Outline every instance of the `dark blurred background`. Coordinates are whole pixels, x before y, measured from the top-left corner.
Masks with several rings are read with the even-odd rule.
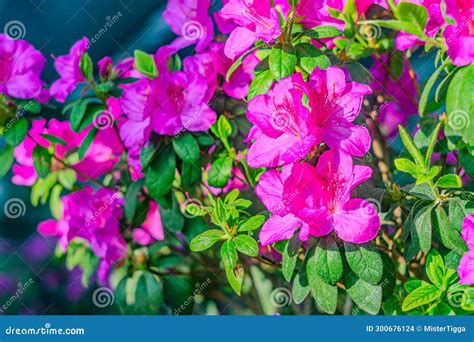
[[[91,46],[89,52],[95,62],[105,56],[112,56],[115,61],[125,57],[132,56],[135,49],[153,52],[160,46],[169,42],[175,37],[161,18],[161,14],[167,4],[165,0],[0,0],[0,32],[4,31],[8,24],[17,21],[16,25],[23,25],[24,39],[31,43],[47,57],[48,61],[42,78],[49,83],[57,77],[51,56],[66,54],[73,43],[84,36],[92,38],[114,17],[118,18]],[[35,231],[38,222],[51,216],[46,206],[30,207],[30,188],[12,185],[10,181],[11,174],[0,180],[0,243],[0,314],[62,314],[117,313],[114,307],[100,309],[91,304],[92,291],[98,286],[92,281],[90,289],[82,289],[80,271],[68,272],[64,265],[64,261],[54,257],[56,240],[43,238]],[[6,218],[3,208],[6,202],[11,199],[20,199],[25,205],[25,209],[18,218]]]

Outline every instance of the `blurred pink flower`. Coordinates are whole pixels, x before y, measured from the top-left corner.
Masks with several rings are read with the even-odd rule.
[[[17,164],[13,164],[13,175],[12,182],[18,185],[30,186],[34,184],[38,177],[33,164],[33,151],[37,145],[47,148],[51,146],[51,142],[43,137],[42,134],[49,134],[58,137],[66,143],[65,147],[61,144],[55,144],[55,156],[61,159],[64,159],[75,149],[79,148],[90,129],[77,133],[71,130],[69,121],[63,122],[53,119],[49,122],[46,128],[46,119],[39,119],[32,122],[32,127],[22,143],[15,148],[14,154]],[[81,181],[97,178],[112,170],[113,166],[118,162],[123,151],[117,135],[112,127],[99,130],[93,142],[85,154],[84,159],[71,165],[71,166],[78,174],[78,179]],[[65,168],[60,162],[52,157],[52,173]]]
[[[170,44],[178,50],[196,43],[196,52],[202,52],[209,44],[213,38],[213,22],[208,12],[211,4],[211,0],[169,0],[166,9],[163,13],[163,17],[174,33],[179,36]]]
[[[164,232],[161,220],[160,212],[158,204],[154,201],[150,201],[147,216],[144,222],[138,227],[133,230],[133,239],[138,243],[142,245],[148,245],[152,243],[157,240],[164,240]]]
[[[468,253],[465,253],[461,260],[458,268],[458,272],[460,279],[460,284],[469,284],[474,285],[474,215],[469,215],[464,218],[462,229],[462,237],[466,243],[469,249]]]
[[[39,102],[48,102],[47,90],[42,89],[44,83],[40,78],[47,59],[30,44],[23,40],[16,40],[10,39],[6,34],[0,34],[0,92],[8,96],[21,99],[38,99],[46,97]]]
[[[89,46],[89,39],[85,37],[76,42],[70,49],[69,54],[58,56],[55,60],[54,64],[56,71],[60,74],[60,79],[56,80],[51,86],[50,91],[51,95],[59,102],[64,103],[66,99],[75,89],[79,83],[87,81],[86,80],[80,68],[80,63],[82,55],[86,52]]]
[[[72,240],[76,238],[80,238],[86,241],[96,256],[100,258],[100,262],[98,270],[98,279],[101,284],[105,284],[112,265],[117,261],[126,256],[127,245],[120,232],[120,225],[119,221],[122,215],[122,209],[121,207],[124,203],[120,193],[108,188],[102,188],[96,191],[88,186],[83,189],[62,197],[63,215],[59,220],[55,220],[51,219],[41,222],[38,227],[39,232],[46,236],[58,236],[60,239],[60,245],[63,250],[66,250]]]

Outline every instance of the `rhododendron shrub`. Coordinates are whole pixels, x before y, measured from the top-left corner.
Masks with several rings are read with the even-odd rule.
[[[125,314],[179,314],[208,312],[241,313],[268,314],[312,314],[459,315],[474,313],[474,97],[474,5],[472,1],[437,0],[383,1],[225,0],[217,11],[209,0],[169,1],[163,18],[177,38],[155,51],[135,51],[134,57],[116,61],[106,56],[94,62],[88,54],[89,40],[81,37],[63,54],[50,61],[29,43],[0,34],[0,122],[3,144],[0,153],[0,174],[20,186],[30,187],[32,205],[49,204],[52,216],[38,224],[38,233],[58,238],[57,258],[63,258],[70,269],[82,269],[84,286],[107,286],[114,290],[116,304]],[[53,63],[59,77],[52,85],[40,79],[45,63]]]

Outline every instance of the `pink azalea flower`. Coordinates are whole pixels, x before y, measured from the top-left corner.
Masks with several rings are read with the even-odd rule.
[[[55,59],[54,65],[56,70],[60,75],[60,79],[56,80],[51,86],[50,91],[52,96],[59,102],[64,103],[69,94],[73,92],[79,83],[86,81],[84,76],[80,68],[80,61],[82,56],[87,50],[89,46],[89,40],[85,37],[75,43],[70,49],[69,54],[60,56]]]
[[[213,22],[208,12],[212,0],[169,0],[166,9],[163,13],[163,17],[175,34],[179,36],[171,45],[179,49],[195,44],[197,53],[203,51],[213,39]]]
[[[474,250],[471,250],[466,253],[465,253],[460,262],[458,269],[458,274],[460,278],[460,284],[467,284],[474,285]]]
[[[441,0],[404,0],[405,2],[409,2],[413,3],[417,5],[423,6],[427,9],[428,13],[428,18],[424,32],[426,36],[431,37],[435,37],[438,32],[445,22],[442,14],[441,7]],[[402,50],[406,50],[416,45],[422,45],[423,43],[417,36],[404,32],[399,32],[397,36],[395,41],[397,49]]]
[[[55,119],[51,120],[46,128],[46,119],[34,120],[31,129],[23,142],[14,149],[14,156],[17,162],[13,167],[13,176],[12,180],[13,184],[30,186],[34,184],[38,177],[33,165],[33,151],[37,145],[47,148],[53,144],[49,141],[40,134],[49,134],[58,137],[64,141],[67,145],[55,144],[55,155],[62,160],[66,159],[71,152],[79,148],[81,144],[88,132],[88,130],[78,133],[71,130],[69,122],[61,122]],[[122,153],[122,148],[117,136],[113,128],[109,128],[99,131],[94,141],[89,148],[84,157],[84,159],[71,165],[71,166],[78,174],[78,180],[83,181],[97,178],[111,171],[113,167],[119,160]],[[65,168],[60,162],[52,157],[52,173]]]
[[[244,0],[229,0],[220,11],[219,15],[223,20],[227,21],[227,26],[232,20],[236,27],[232,31],[226,43],[225,50],[226,56],[232,60],[238,57],[257,41],[262,40],[268,43],[274,42],[281,34],[280,24],[277,7],[286,18],[289,8],[287,0],[278,0],[274,1],[276,7],[271,7],[270,1]]]
[[[134,83],[127,85],[120,99],[121,108],[129,120],[120,128],[121,135],[127,147],[141,148],[143,142],[147,141],[152,130],[159,134],[173,136],[185,130],[194,132],[205,131],[216,121],[216,113],[207,105],[214,93],[211,90],[217,85],[210,75],[218,75],[215,73],[209,74],[209,65],[201,64],[207,60],[198,54],[183,61],[184,71],[177,71],[171,72],[165,68],[165,58],[157,56],[159,75],[154,79],[143,78]],[[170,53],[162,48],[160,52]]]
[[[319,237],[327,235],[334,231],[342,240],[354,243],[364,243],[375,238],[380,228],[380,218],[372,204],[360,198],[350,198],[351,191],[357,186],[371,177],[372,171],[368,166],[353,165],[351,157],[341,151],[331,150],[322,155],[317,164],[316,168],[307,163],[284,166],[281,171],[271,170],[263,174],[256,189],[256,193],[265,205],[274,214],[265,223],[260,233],[260,240],[263,246],[282,240],[290,239],[299,228],[299,240],[306,241],[311,236]]]
[[[65,251],[72,239],[79,238],[85,240],[88,244],[96,256],[100,257],[100,262],[98,272],[98,279],[101,284],[105,284],[110,270],[113,264],[126,255],[127,245],[120,232],[120,225],[119,221],[122,215],[122,209],[121,207],[124,203],[120,194],[111,189],[103,188],[95,191],[90,187],[86,187],[81,190],[62,197],[63,215],[59,220],[55,220],[51,219],[41,222],[38,227],[39,232],[46,236],[58,236],[60,239],[60,247]]]
[[[468,65],[474,62],[474,0],[446,0],[446,11],[449,16],[455,19],[456,23],[455,25],[448,25],[444,31],[444,35],[448,49],[448,56],[452,59],[454,64],[460,66]]]
[[[272,167],[291,163],[305,158],[312,148],[324,141],[329,147],[341,149],[352,155],[362,156],[370,149],[370,137],[366,128],[352,123],[359,113],[364,95],[370,93],[370,87],[355,82],[347,81],[345,73],[337,67],[331,67],[326,70],[315,69],[310,76],[308,83],[303,81],[301,74],[297,74],[279,81],[268,94],[259,95],[250,101],[247,113],[248,120],[259,128],[260,135],[254,131],[256,138],[248,153],[248,164],[253,167]],[[303,105],[303,95],[308,96],[310,109]]]
[[[113,61],[111,57],[107,56],[97,62],[97,63],[99,69],[99,73],[102,78],[109,79],[123,78],[128,77],[132,77],[132,73],[133,69],[134,59],[130,57],[119,61],[117,65],[113,66]],[[138,71],[133,77],[137,77]]]
[[[133,233],[133,239],[138,243],[142,245],[148,245],[152,243],[157,240],[164,240],[164,232],[163,228],[158,204],[152,201],[151,201],[149,205],[147,216],[145,220],[140,227],[134,229],[132,235]]]
[[[35,99],[44,96],[42,87],[44,83],[40,78],[42,72],[46,61],[45,57],[29,43],[23,40],[16,40],[10,39],[6,34],[0,34],[0,93],[5,94],[8,96],[21,99]]]
[[[474,215],[469,215],[464,218],[462,229],[462,236],[468,247],[470,251],[463,255],[458,268],[458,272],[460,279],[460,284],[474,284]]]

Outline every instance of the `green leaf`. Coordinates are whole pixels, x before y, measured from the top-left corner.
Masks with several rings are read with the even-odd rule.
[[[96,127],[92,127],[91,129],[86,136],[80,146],[78,151],[79,157],[80,160],[84,159],[85,155],[86,155],[87,151],[97,136],[98,130]]]
[[[428,147],[425,158],[425,163],[427,168],[431,167],[430,166],[432,154],[436,143],[441,126],[441,122],[437,124],[432,133],[430,137],[430,141]]]
[[[273,75],[272,71],[268,69],[264,71],[257,74],[254,78],[251,83],[248,91],[247,100],[249,101],[258,95],[267,93],[270,89],[273,83]]]
[[[217,241],[221,240],[224,236],[224,235],[223,231],[215,229],[211,229],[197,236],[191,241],[190,245],[190,249],[195,252],[198,252],[203,251],[209,248],[214,245]]]
[[[463,310],[470,311],[474,311],[474,289],[473,287],[469,287],[464,290],[461,300],[461,307]]]
[[[329,38],[341,36],[342,35],[342,31],[333,26],[318,26],[303,32],[304,35],[315,39]]]
[[[151,197],[158,199],[167,194],[171,190],[173,182],[175,178],[176,161],[174,152],[168,145],[151,161],[149,166],[146,171],[145,180],[147,188]]]
[[[293,281],[292,292],[293,301],[297,304],[299,304],[303,302],[309,294],[311,290],[311,289],[307,281],[306,275],[301,273],[300,274],[296,274],[296,275]]]
[[[314,268],[321,279],[325,282],[333,285],[341,278],[343,271],[343,267],[342,258],[336,242],[332,236],[328,235],[328,236],[320,238],[315,250],[314,256],[308,261],[308,267]]]
[[[69,189],[67,190],[72,190],[75,183],[76,183],[77,177],[76,173],[73,169],[67,168],[69,169],[65,169],[58,172],[58,180],[64,188]]]
[[[232,126],[227,118],[223,115],[220,115],[218,121],[217,120],[217,125],[218,133],[219,131],[218,137],[222,139],[225,139],[231,136],[232,132]]]
[[[87,52],[81,56],[80,63],[80,68],[82,73],[88,82],[91,82],[93,79],[93,63],[91,58]]]
[[[350,267],[358,277],[372,284],[376,284],[381,280],[383,273],[383,263],[380,255],[372,243],[356,244],[345,242],[344,245],[346,258]]]
[[[161,219],[165,227],[169,230],[174,232],[181,231],[184,225],[184,217],[181,212],[180,207],[176,199],[176,197],[172,192],[168,196],[160,198],[158,202],[159,202],[159,207]]]
[[[235,244],[232,240],[227,240],[222,244],[221,249],[221,257],[226,268],[229,268],[234,269],[237,263],[238,259],[238,257]]]
[[[323,52],[319,50],[313,45],[309,43],[305,43],[296,45],[296,52],[298,57],[299,63],[303,70],[304,70],[309,74],[311,74],[313,70],[317,67],[323,69],[327,69],[331,64],[329,59]]]
[[[405,289],[408,293],[412,293],[411,292],[427,283],[419,279],[411,279],[413,280],[409,280],[403,285]]]
[[[241,290],[244,277],[244,270],[242,266],[241,265],[237,265],[236,269],[231,269],[227,267],[225,267],[226,274],[228,281],[235,293],[239,295],[241,294]]]
[[[426,171],[418,176],[416,182],[417,185],[427,182],[429,182],[435,178],[441,171],[441,167],[436,165],[432,167],[426,172]]]
[[[461,229],[464,219],[467,215],[474,214],[474,205],[472,201],[466,200],[462,200],[458,198],[453,198],[449,200],[449,220],[456,230],[461,231]]]
[[[297,262],[299,249],[302,243],[296,235],[286,242],[282,255],[282,273],[286,281],[290,282]]]
[[[438,299],[442,292],[435,285],[426,284],[410,292],[404,300],[402,306],[402,310],[405,312],[412,310],[423,305],[428,304]]]
[[[8,172],[9,171],[14,160],[13,155],[14,150],[13,146],[9,145],[5,145],[0,151],[0,178],[5,176]]]
[[[85,127],[91,123],[94,115],[97,111],[102,111],[107,108],[104,105],[97,103],[98,99],[94,98],[82,98],[72,103],[72,108],[70,117],[71,127],[74,132],[78,132],[82,131]],[[69,109],[66,106],[64,110]]]
[[[182,160],[188,163],[192,163],[196,162],[199,158],[199,146],[196,140],[190,133],[185,133],[177,137],[172,140],[173,147],[176,153],[180,158]]]
[[[423,172],[423,169],[410,160],[405,158],[399,158],[394,160],[395,167],[400,171],[411,174],[415,179],[417,178],[419,174]]]
[[[453,138],[460,135],[464,141],[469,144],[470,142],[474,141],[474,98],[472,94],[474,94],[474,84],[472,81],[474,78],[474,66],[472,63],[471,65],[461,68],[454,76],[449,84],[447,93],[446,104],[448,123],[445,130],[447,136]]]
[[[282,78],[290,76],[294,71],[297,59],[294,47],[288,44],[276,44],[272,49],[269,56],[269,66],[274,76],[274,79],[277,81],[281,80]]]
[[[436,249],[432,249],[428,255],[426,263],[426,272],[431,282],[441,289],[443,285],[444,273],[444,263],[443,259]]]
[[[219,188],[224,188],[228,183],[230,176],[233,161],[231,157],[226,155],[220,157],[213,162],[211,168],[208,173],[208,185]]]
[[[10,145],[14,147],[18,146],[25,138],[27,134],[29,126],[28,121],[24,118],[20,118],[19,120],[12,125],[9,129],[5,131],[4,135],[6,142]]]
[[[402,127],[404,126],[398,125],[400,136],[405,147],[414,160],[417,165],[423,168],[425,168],[425,164],[424,159],[421,153],[414,143],[412,139],[405,129]]]
[[[163,304],[163,293],[162,284],[157,276],[151,273],[146,271],[141,271],[143,272],[139,278],[136,286],[135,297],[135,309],[134,314],[139,315],[154,314],[158,314]]]
[[[442,188],[461,188],[462,186],[462,181],[460,177],[458,175],[454,174],[449,174],[447,175],[442,176],[436,181],[435,185]]]
[[[436,69],[436,70],[430,77],[424,86],[422,94],[420,98],[418,111],[419,111],[420,116],[424,116],[424,115],[430,92],[442,71],[444,70],[446,66],[449,62],[447,60],[446,62]]]
[[[150,55],[144,52],[139,50],[135,50],[134,55],[135,66],[137,71],[151,79],[155,78],[158,74],[158,73],[154,58]]]
[[[345,281],[349,284],[346,287],[348,293],[354,302],[362,309],[368,313],[372,315],[377,315],[380,310],[382,299],[382,287],[370,284],[361,279],[350,275],[348,280]]]
[[[39,145],[37,145],[34,149],[32,154],[34,167],[39,177],[42,178],[46,177],[50,172],[51,165],[50,167],[51,156],[46,148],[43,147]]]
[[[252,217],[245,221],[241,222],[238,226],[238,232],[242,232],[251,231],[258,229],[262,226],[266,219],[265,216],[261,215],[257,215]]]
[[[334,314],[337,308],[337,302],[338,290],[337,286],[332,285],[328,284],[321,279],[317,274],[310,282],[311,290],[312,295],[316,302],[319,308],[324,312],[330,314]]]
[[[183,184],[185,187],[189,187],[200,181],[202,176],[202,172],[200,166],[195,163],[188,163],[183,161],[182,165],[181,166],[181,180]]]
[[[432,233],[431,222],[431,214],[434,204],[429,205],[419,209],[414,218],[412,228],[412,236],[415,243],[419,246],[421,251],[428,252],[431,248]]]
[[[251,236],[245,235],[239,235],[234,238],[235,245],[238,251],[244,254],[254,257],[258,255],[258,245],[256,241]]]
[[[42,137],[54,144],[59,144],[63,146],[66,146],[67,144],[64,140],[60,138],[53,135],[48,134],[44,133],[40,135],[42,136]]]
[[[435,227],[439,233],[442,243],[447,247],[454,250],[460,254],[464,254],[467,250],[466,244],[462,238],[460,234],[454,227],[449,220],[447,214],[442,206],[438,206],[436,209],[436,217],[437,219]]]
[[[427,183],[423,183],[418,185],[412,184],[406,186],[402,188],[403,191],[408,192],[408,193],[421,199],[430,200],[436,200],[436,197],[435,197],[431,188]]]
[[[408,33],[412,33],[420,37],[424,37],[424,31],[427,21],[428,17],[428,13],[425,7],[417,5],[412,3],[406,2],[401,2],[397,7],[395,14],[395,16],[411,31],[407,31]]]
[[[138,201],[138,197],[144,184],[144,178],[139,180],[131,183],[126,192],[125,197],[125,202],[124,209],[125,215],[127,222],[132,223],[134,218],[137,207]]]

